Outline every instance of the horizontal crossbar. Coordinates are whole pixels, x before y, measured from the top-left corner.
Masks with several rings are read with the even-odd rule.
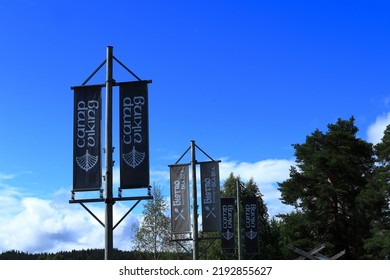
[[[113,198],[114,201],[123,201],[140,200],[148,200],[153,199],[153,196],[136,196],[134,197],[121,197]],[[69,200],[70,205],[71,204],[78,203],[86,203],[101,202],[105,202],[105,199],[103,198],[94,198],[92,199],[73,199]]]

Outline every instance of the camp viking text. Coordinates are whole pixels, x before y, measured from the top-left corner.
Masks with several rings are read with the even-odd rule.
[[[174,181],[174,193],[173,206],[181,206],[182,204],[182,193],[185,193],[186,187],[186,183],[185,178],[186,180],[185,172],[185,168],[181,168],[179,179]]]
[[[256,215],[257,205],[255,204],[247,204],[245,208],[245,226],[247,229],[252,228],[256,228]]]
[[[77,102],[77,145],[79,148],[90,147],[94,147],[96,142],[95,139],[96,123],[97,111],[99,107],[99,102],[96,100],[89,100],[88,102],[82,101]]]
[[[132,99],[131,97],[127,97],[123,99],[123,140],[122,138],[124,144],[138,144],[142,143],[142,112],[145,101],[144,97],[140,96],[136,96]]]
[[[212,200],[215,200],[215,193],[217,186],[216,177],[217,173],[216,171],[216,167],[212,167],[211,170],[211,178],[205,178],[205,189],[203,203],[206,204],[212,204],[216,202]],[[214,196],[213,194],[214,192]]]
[[[223,223],[222,225],[222,229],[226,230],[227,229],[233,229],[233,225],[234,221],[233,220],[233,216],[234,206],[232,205],[223,205],[222,210],[222,219]]]

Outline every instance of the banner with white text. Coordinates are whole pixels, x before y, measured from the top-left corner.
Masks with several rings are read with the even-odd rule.
[[[200,163],[201,190],[202,212],[202,227],[204,232],[221,231],[221,216],[220,193],[219,163],[216,161],[211,161],[209,162],[204,162]]]
[[[235,226],[234,228],[235,222],[234,218],[235,216],[235,203],[236,199],[234,198],[221,198],[221,245],[222,249],[231,249],[235,247]]]
[[[74,118],[73,153],[73,191],[82,191],[99,190],[101,187],[102,176],[101,171],[101,116],[102,112],[101,105],[101,86],[83,86],[74,88]]]
[[[258,205],[256,197],[243,197],[242,199],[243,201],[244,219],[245,247],[247,252],[252,251],[257,251],[259,246],[258,217]]]
[[[148,81],[139,81],[137,82],[120,83],[120,88],[120,188],[124,189],[139,188],[144,188],[149,187],[150,181],[149,158],[149,141],[148,106]]]
[[[172,233],[187,233],[191,231],[190,210],[189,182],[189,171],[188,164],[181,165],[170,165],[170,180],[171,202],[171,225]]]

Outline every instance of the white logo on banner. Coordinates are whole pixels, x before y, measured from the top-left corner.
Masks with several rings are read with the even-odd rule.
[[[179,217],[183,219],[184,220],[186,220],[184,216],[183,217],[184,209],[179,210],[178,208],[174,208],[174,212],[177,214],[174,220],[176,220],[174,221],[178,220]]]
[[[140,96],[136,96],[132,99],[131,97],[125,97],[123,100],[123,138],[122,140],[124,145],[128,145],[135,144],[142,144],[143,140],[142,134],[143,130],[143,123],[142,114],[143,108],[145,101],[144,97]],[[131,152],[122,155],[122,157],[126,163],[130,167],[135,168],[142,163],[145,157],[145,152],[141,152],[136,150],[134,145]]]
[[[256,217],[257,205],[255,204],[249,204],[245,206],[245,227],[250,230],[246,232],[246,236],[251,240],[253,240],[257,235],[257,231],[252,230],[255,229],[256,229]]]
[[[257,232],[256,232],[251,229],[250,231],[246,233],[246,236],[251,240],[252,240],[257,236]]]
[[[221,235],[225,238],[223,239],[229,240],[233,238],[234,236],[234,231],[233,226],[234,228],[233,214],[234,209],[233,205],[223,205],[222,210],[222,216],[223,220],[222,225],[223,232],[222,230]],[[233,229],[233,231],[229,231],[229,229]],[[226,231],[224,230],[225,228],[226,230]]]
[[[140,152],[135,149],[135,147],[134,145],[132,151],[126,154],[123,154],[122,156],[127,165],[133,168],[135,168],[142,163],[145,157],[145,152]]]
[[[205,218],[208,219],[210,216],[211,214],[214,218],[218,218],[217,217],[214,213],[213,211],[215,210],[215,207],[210,208],[210,207],[206,205],[205,208],[205,209],[207,212],[207,214]]]
[[[79,101],[77,104],[77,140],[76,140],[78,148],[82,149],[87,148],[94,148],[96,144],[97,137],[96,132],[96,122],[98,115],[99,104],[98,100],[90,100],[86,101]],[[87,149],[86,150],[85,154],[79,157],[76,157],[76,162],[80,168],[87,172],[93,168],[97,164],[99,156],[95,156],[90,154]]]
[[[76,161],[79,167],[87,172],[90,170],[97,164],[98,160],[98,156],[94,156],[90,154],[89,154],[88,150],[86,150],[86,154],[80,157],[76,157]]]
[[[221,233],[224,238],[224,239],[229,240],[233,238],[234,237],[234,233],[229,231],[228,229],[226,232],[223,232]]]

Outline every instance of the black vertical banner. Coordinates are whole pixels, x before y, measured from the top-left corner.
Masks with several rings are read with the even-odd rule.
[[[222,249],[230,249],[235,247],[235,228],[234,226],[235,222],[234,218],[235,216],[234,211],[235,213],[235,198],[221,198],[221,245]]]
[[[148,81],[121,83],[120,86],[120,188],[124,189],[148,187],[150,182],[149,157],[149,140],[148,107]]]
[[[258,242],[259,238],[258,229],[258,205],[256,197],[242,197],[243,202],[244,218],[245,248],[253,250],[258,250]]]
[[[83,87],[74,87],[74,118],[73,153],[73,191],[80,191],[99,190],[101,187],[101,181],[102,177],[101,170],[101,115],[102,111],[101,106],[101,86],[83,86]]]
[[[191,231],[190,214],[190,207],[189,184],[189,170],[188,165],[170,165],[170,178],[171,200],[171,225],[172,233],[187,233]]]
[[[220,190],[219,167],[219,163],[216,161],[211,161],[209,162],[204,162],[200,164],[201,187],[202,215],[202,223],[204,232],[221,231],[221,221]]]

